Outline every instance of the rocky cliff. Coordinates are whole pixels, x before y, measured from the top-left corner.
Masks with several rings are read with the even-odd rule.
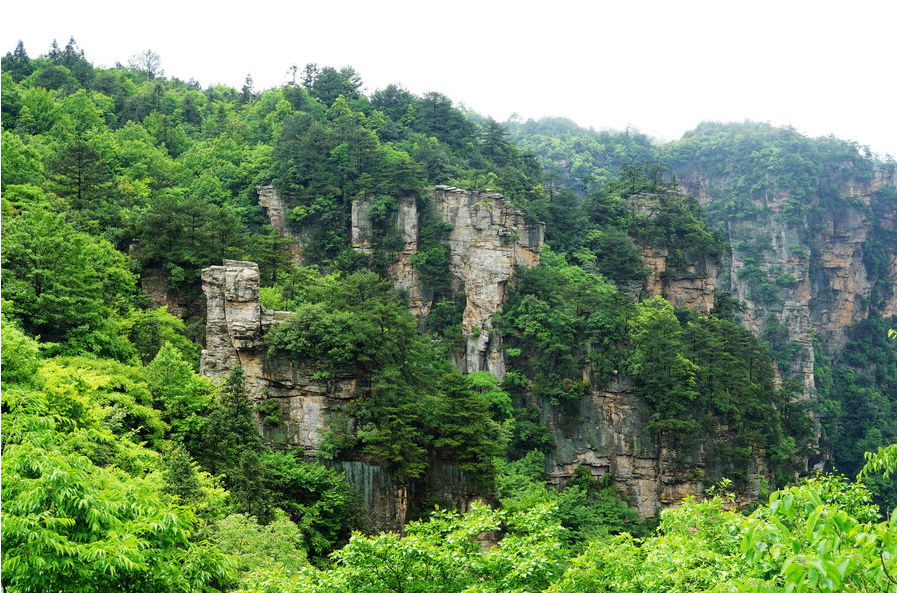
[[[705,489],[723,478],[735,479],[745,487],[738,491],[736,502],[740,504],[756,502],[762,476],[768,473],[759,454],[741,462],[738,475],[733,474],[733,452],[727,428],[721,425],[712,433],[705,433],[687,445],[648,429],[651,413],[644,401],[634,393],[630,384],[622,377],[601,389],[593,388],[582,398],[554,405],[544,401],[532,400],[529,404],[537,406],[556,439],[549,469],[549,480],[556,484],[563,484],[579,466],[588,469],[593,477],[600,479],[609,474],[613,484],[626,494],[641,516],[654,516],[662,509],[679,504],[686,496],[700,496]]]
[[[321,448],[326,430],[335,423],[351,426],[353,419],[344,415],[342,404],[358,395],[358,378],[340,375],[325,381],[315,380],[307,369],[285,358],[266,358],[263,339],[271,327],[290,313],[265,310],[259,299],[259,273],[257,263],[226,260],[222,266],[213,266],[203,271],[202,286],[207,298],[206,344],[201,363],[203,374],[223,380],[237,364],[242,366],[247,390],[254,403],[276,400],[284,422],[273,424],[257,417],[260,432],[276,447],[300,448],[312,456]],[[505,373],[500,338],[492,330],[492,317],[505,301],[505,286],[518,268],[537,265],[545,227],[532,221],[499,194],[474,192],[441,186],[427,192],[438,219],[448,224],[449,271],[453,292],[463,292],[467,300],[461,324],[467,343],[455,363],[463,371],[489,370],[500,376]],[[399,529],[413,501],[433,497],[451,500],[462,509],[479,494],[465,474],[451,463],[435,463],[424,480],[409,484],[398,484],[386,469],[360,460],[350,459],[336,462],[365,500],[375,529]],[[414,257],[418,253],[420,217],[417,197],[398,198],[394,222],[403,242],[390,268],[395,287],[408,292],[411,310],[423,321],[432,306],[432,297],[419,276]],[[356,199],[352,205],[351,246],[358,251],[371,251],[374,239],[370,199]],[[260,204],[265,207],[273,226],[296,245],[293,254],[301,261],[302,237],[290,231],[285,224],[285,204],[271,186],[258,187]]]
[[[304,247],[304,236],[290,229],[288,219],[287,205],[279,194],[274,186],[270,185],[256,186],[259,206],[263,208],[273,228],[280,234],[288,240],[287,247],[290,254],[296,263],[302,263],[302,251]]]
[[[559,485],[580,466],[588,468],[596,478],[609,474],[643,516],[650,516],[727,475],[725,430],[703,437],[687,447],[663,439],[646,429],[651,417],[648,408],[623,379],[601,389],[593,388],[582,399],[558,405],[533,400],[555,436],[557,447],[549,465],[550,479]],[[203,270],[203,289],[207,298],[206,348],[202,354],[202,373],[222,380],[239,364],[243,369],[246,387],[252,401],[257,404],[272,399],[278,403],[284,421],[272,425],[257,417],[260,432],[276,447],[299,448],[312,456],[320,449],[326,429],[335,422],[351,424],[353,419],[343,416],[344,403],[358,395],[358,378],[345,376],[322,381],[311,377],[307,368],[284,358],[266,358],[263,342],[266,332],[291,313],[267,310],[259,303],[259,275],[256,263],[226,260],[223,264]],[[388,470],[362,460],[348,459],[335,462],[361,494],[370,511],[374,528],[394,529],[402,524],[414,499],[437,498],[452,500],[462,509],[482,494],[463,472],[450,463],[436,463],[423,481],[412,484],[398,484]],[[742,493],[746,501],[755,496],[762,467],[755,464],[743,478],[754,488]]]
[[[466,338],[465,348],[455,362],[459,369],[465,372],[488,370],[501,377],[505,374],[500,338],[494,333],[491,319],[505,300],[507,283],[517,269],[537,265],[544,237],[544,224],[533,221],[500,194],[471,191],[447,186],[438,186],[426,191],[425,199],[430,201],[438,219],[450,226],[447,241],[450,250],[449,271],[453,292],[465,294],[466,304],[462,321],[462,330]],[[390,267],[395,287],[408,293],[411,311],[423,322],[433,305],[432,296],[420,278],[414,259],[419,249],[420,208],[416,197],[399,197],[394,222],[401,238],[401,247]],[[272,186],[258,186],[259,204],[265,208],[273,226],[290,241],[296,261],[301,261],[302,236],[289,230],[286,224],[285,203]],[[360,198],[353,201],[351,216],[351,245],[356,250],[366,252],[372,250],[375,230],[371,215],[373,198]]]
[[[447,239],[450,254],[449,269],[453,292],[464,292],[466,300],[462,321],[462,330],[466,338],[465,350],[455,363],[462,372],[487,370],[499,377],[504,377],[504,358],[499,336],[493,331],[492,318],[506,300],[506,285],[517,269],[537,266],[544,237],[544,224],[530,220],[500,194],[471,191],[445,186],[439,186],[427,191],[438,220],[451,226]],[[397,289],[408,290],[412,310],[418,318],[425,318],[433,303],[418,275],[414,262],[418,249],[419,212],[416,198],[399,199],[396,223],[401,235],[403,245],[390,269]],[[370,199],[357,199],[352,204],[352,244],[355,249],[365,250],[371,247]]]
[[[596,478],[609,474],[615,484],[627,493],[642,515],[649,516],[726,475],[724,428],[719,434],[707,435],[685,448],[664,440],[648,430],[649,411],[622,379],[605,389],[591,388],[583,399],[560,406],[533,400],[553,433],[558,446],[548,468],[553,482],[562,483],[580,465],[587,467]],[[262,345],[263,334],[285,313],[265,311],[258,302],[258,273],[256,265],[245,262],[229,262],[206,270],[202,282],[209,302],[207,349],[203,356],[203,372],[222,378],[238,361],[243,366],[250,394],[254,400],[277,399],[286,422],[273,427],[260,422],[260,430],[277,446],[297,447],[313,453],[321,446],[323,430],[336,419],[341,403],[355,396],[357,385],[353,377],[336,377],[326,382],[317,381],[288,360],[265,360]],[[544,231],[542,225],[531,221],[498,194],[480,193],[442,186],[428,192],[438,219],[452,227],[447,236],[453,289],[467,296],[462,325],[468,343],[457,364],[462,371],[488,370],[501,377],[505,372],[499,335],[492,331],[492,318],[505,301],[507,284],[517,269],[538,264]],[[649,294],[663,294],[676,304],[707,312],[712,308],[717,268],[708,257],[679,269],[667,269],[664,251],[645,251],[653,272],[641,289]],[[417,253],[420,216],[418,199],[398,199],[395,222],[403,243],[391,267],[395,287],[408,291],[411,310],[423,320],[429,311],[432,297],[418,276],[414,258]],[[394,525],[406,516],[410,494],[404,485],[396,484],[387,471],[355,459],[339,462],[349,478],[362,491],[378,525]],[[426,490],[464,505],[477,494],[452,465],[431,472]],[[351,246],[359,251],[371,250],[375,240],[371,216],[372,200],[358,198],[352,205]],[[743,494],[749,500],[755,494],[762,468],[758,466],[743,478],[753,487]],[[351,423],[352,418],[340,418],[338,422]]]
[[[312,457],[320,450],[327,428],[335,423],[352,423],[354,419],[344,416],[342,404],[358,396],[358,378],[349,376],[337,376],[325,381],[314,379],[306,367],[288,359],[266,357],[263,340],[266,332],[292,313],[266,310],[259,301],[259,266],[252,262],[225,260],[221,266],[213,266],[203,271],[202,286],[207,298],[206,346],[202,353],[201,372],[222,382],[236,366],[242,366],[248,396],[254,404],[276,400],[283,420],[272,425],[259,415],[256,419],[260,433],[276,447],[299,449]],[[348,481],[358,490],[369,511],[372,528],[380,530],[398,530],[403,525],[413,501],[428,498],[451,500],[463,510],[480,495],[474,483],[455,464],[435,462],[424,479],[411,484],[398,483],[387,469],[359,459],[334,460],[333,465],[344,472]]]
[[[894,179],[879,173],[869,182],[852,181],[841,188],[842,198],[836,204],[823,205],[818,197],[803,206],[801,211],[795,211],[795,202],[787,192],[767,192],[743,206],[741,215],[717,219],[724,225],[732,249],[730,258],[720,278],[720,286],[745,302],[743,321],[756,335],[769,338],[775,348],[784,340],[800,347],[779,358],[782,372],[798,379],[802,386],[802,398],[815,399],[813,338],[817,337],[830,354],[837,354],[846,342],[849,327],[869,316],[872,311],[886,317],[897,313],[897,297],[893,290],[874,296],[874,289],[883,282],[892,283],[897,277],[897,244],[882,236],[897,227],[897,212],[878,203],[875,190],[887,185],[894,186]],[[725,184],[726,180],[709,178],[693,171],[679,171],[681,184],[712,213],[718,187]],[[885,261],[883,270],[872,272],[868,261],[872,241],[879,242]],[[783,327],[785,336],[774,335]]]
[[[640,251],[644,265],[650,272],[640,289],[640,295],[645,297],[662,296],[676,307],[686,307],[706,315],[712,311],[720,272],[720,267],[711,256],[703,254],[684,266],[674,266],[669,263],[670,257],[667,249],[645,246]]]

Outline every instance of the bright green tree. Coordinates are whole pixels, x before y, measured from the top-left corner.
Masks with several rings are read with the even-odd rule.
[[[136,285],[136,278],[130,271],[126,258],[105,241],[74,230],[61,215],[38,211],[4,219],[3,279],[4,297],[12,302],[7,313],[18,320],[25,331],[48,342],[62,342],[66,350],[92,352],[122,359],[132,356],[132,349],[118,334],[112,320],[128,306]]]

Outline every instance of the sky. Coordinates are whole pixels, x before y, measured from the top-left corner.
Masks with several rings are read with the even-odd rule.
[[[0,14],[0,53],[10,52],[21,39],[32,58],[45,53],[55,38],[62,47],[73,36],[94,65],[112,66],[148,49],[160,55],[166,75],[210,85],[223,84],[239,88],[250,73],[257,91],[285,83],[290,65],[352,66],[361,76],[368,93],[394,82],[417,94],[437,90],[470,109],[503,122],[515,113],[519,118],[566,117],[585,127],[617,129],[635,128],[662,141],[675,140],[702,121],[755,121],[792,126],[809,137],[833,135],[897,157],[897,35],[897,0],[812,1],[796,0],[614,0],[531,2],[494,0],[394,1],[364,2],[355,0],[227,3],[190,0],[142,2],[97,0],[51,1],[6,3]]]

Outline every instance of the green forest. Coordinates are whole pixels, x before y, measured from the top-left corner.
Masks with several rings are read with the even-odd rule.
[[[897,279],[889,275],[897,244],[895,166],[853,143],[759,123],[702,123],[676,141],[661,145],[635,130],[595,132],[559,118],[501,123],[467,110],[442,93],[413,94],[397,83],[367,94],[355,69],[308,64],[278,88],[256,90],[249,75],[241,89],[164,77],[158,56],[149,50],[111,68],[95,67],[73,39],[32,58],[21,43],[2,57],[2,586],[9,593],[24,592],[528,592],[848,591],[897,592],[897,333],[897,317],[886,317]],[[264,337],[267,359],[287,360],[323,383],[351,376],[360,386],[314,456],[266,441],[259,426],[285,423],[276,401],[250,398],[242,367],[217,382],[199,373],[205,326],[201,271],[226,259],[258,262],[265,308],[293,313]],[[449,225],[439,220],[426,189],[439,185],[501,194],[528,217],[546,224],[540,264],[515,274],[493,323],[505,349],[506,375],[459,372],[450,362],[465,345],[461,319],[467,302],[450,277]],[[575,425],[577,404],[620,383],[646,412],[644,439],[686,453],[711,440],[727,476],[655,517],[643,517],[613,479],[580,466],[559,483],[548,474],[557,445],[552,413]],[[780,320],[805,263],[811,286],[830,286],[821,238],[834,211],[872,221],[862,241],[862,268],[870,287],[863,319],[843,328],[844,345],[836,349],[815,335],[811,346],[796,343]],[[339,472],[340,461],[361,461],[384,470],[412,493],[438,464],[456,465],[480,496],[463,509],[452,499],[413,498],[401,532],[374,531],[363,497]],[[665,252],[664,287],[700,261],[735,280],[719,286],[712,311],[699,312],[644,293],[647,248]],[[421,218],[414,266],[433,306],[422,324],[408,309],[408,293],[394,290],[389,270],[404,242],[394,226],[400,200],[414,200]],[[286,202],[288,229],[304,238],[301,266],[258,202],[257,186],[273,185]],[[795,238],[786,263],[772,260],[773,239],[744,225],[775,215]],[[371,200],[372,248],[351,248],[352,200]],[[179,310],[152,301],[140,280],[160,277]],[[806,397],[799,372],[812,356],[814,391]],[[865,184],[875,188],[866,200],[843,189]],[[760,497],[742,505],[755,479]],[[748,312],[762,331],[750,331]]]

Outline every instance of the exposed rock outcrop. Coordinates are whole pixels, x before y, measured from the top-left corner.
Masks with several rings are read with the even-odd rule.
[[[491,318],[501,307],[506,297],[506,285],[517,269],[537,265],[544,237],[544,224],[533,221],[500,194],[471,191],[447,186],[438,186],[426,192],[440,220],[452,226],[448,238],[450,250],[450,272],[453,291],[465,293],[466,306],[461,327],[467,339],[465,349],[455,362],[461,371],[489,370],[501,378],[504,374],[504,363],[500,340],[493,330]],[[413,257],[418,253],[420,217],[417,197],[398,197],[395,223],[403,243],[390,267],[395,287],[408,293],[410,309],[420,320],[424,320],[432,307],[432,296],[420,279]],[[259,204],[265,208],[273,227],[290,240],[289,246],[295,260],[301,263],[303,236],[288,229],[285,203],[273,186],[258,186]],[[370,216],[374,198],[364,197],[352,202],[350,241],[353,248],[363,252],[372,251],[375,229]]]
[[[686,307],[708,315],[713,308],[720,267],[711,256],[701,255],[694,261],[683,267],[673,267],[668,265],[669,255],[667,249],[646,247],[641,250],[644,266],[651,271],[641,289],[645,297],[662,296],[676,307]]]
[[[770,323],[777,322],[787,329],[787,340],[801,345],[790,367],[781,371],[798,378],[803,385],[802,398],[815,399],[813,336],[817,336],[831,354],[839,352],[846,342],[848,328],[867,317],[874,306],[884,316],[897,314],[897,297],[893,291],[883,302],[873,303],[870,297],[878,278],[871,278],[865,260],[869,242],[878,228],[895,228],[897,212],[875,207],[874,190],[885,185],[894,185],[894,179],[879,172],[870,182],[850,181],[841,191],[846,198],[838,207],[818,208],[808,214],[794,214],[791,197],[786,193],[767,193],[755,199],[743,215],[725,220],[727,239],[732,246],[731,257],[719,285],[745,302],[744,323],[757,335],[761,335]],[[714,187],[726,181],[705,178],[695,171],[678,171],[679,179],[687,192],[697,197],[705,207],[713,200]],[[897,243],[887,246],[887,278],[897,279]]]
[[[192,302],[184,296],[183,292],[170,287],[168,282],[169,276],[163,267],[147,269],[140,278],[140,287],[149,298],[154,308],[165,306],[168,313],[183,319],[202,311],[204,303],[194,301]]]
[[[505,373],[500,337],[493,331],[492,316],[499,311],[507,296],[506,291],[507,283],[516,270],[538,265],[544,237],[544,224],[528,220],[522,212],[499,194],[474,192],[443,186],[439,186],[430,192],[439,218],[453,226],[448,239],[451,251],[450,269],[456,290],[463,290],[466,296],[466,305],[462,321],[462,330],[468,338],[462,371],[469,372],[487,370],[501,378]]]
[[[732,450],[725,427],[718,427],[714,434],[704,434],[686,445],[648,429],[650,410],[624,379],[614,381],[604,389],[591,389],[584,397],[554,405],[544,401],[529,402],[540,408],[541,415],[547,422],[555,438],[556,447],[549,464],[549,480],[560,485],[573,475],[577,467],[587,468],[596,479],[609,474],[613,484],[626,494],[641,516],[654,516],[662,509],[679,504],[684,497],[701,495],[705,488],[725,477],[732,478]],[[760,476],[766,472],[758,456],[747,463],[747,471],[737,478],[748,487],[738,493],[738,503],[756,502],[760,485]]]
[[[245,384],[250,400],[257,404],[267,400],[277,401],[283,421],[272,425],[257,415],[256,420],[261,434],[276,447],[300,449],[312,457],[320,450],[327,429],[335,422],[351,424],[353,419],[343,415],[341,404],[358,396],[358,378],[348,376],[317,380],[302,365],[283,357],[269,358],[265,356],[264,335],[292,313],[266,310],[259,301],[259,266],[252,262],[225,260],[221,266],[213,266],[203,271],[202,286],[207,298],[206,347],[202,352],[201,372],[222,382],[238,364],[243,370]],[[433,464],[425,480],[412,484],[397,484],[388,469],[360,460],[338,460],[332,464],[345,473],[347,481],[358,489],[369,510],[372,528],[379,530],[399,530],[407,517],[411,503],[426,498],[440,498],[450,500],[464,510],[478,494],[476,487],[457,466],[445,463]]]
[[[465,293],[466,303],[462,321],[462,330],[467,338],[465,350],[456,363],[462,372],[489,370],[499,377],[504,377],[504,360],[499,336],[493,331],[492,316],[499,311],[506,298],[506,284],[515,272],[538,264],[544,236],[544,224],[532,221],[500,194],[479,192],[439,185],[428,192],[438,219],[452,226],[448,236],[450,255],[449,269],[453,291]],[[400,198],[398,203],[396,223],[404,244],[391,268],[395,286],[408,291],[411,309],[419,318],[425,318],[432,305],[426,287],[421,282],[414,264],[414,257],[418,251],[419,214],[415,198]],[[373,226],[370,219],[371,199],[361,198],[352,202],[352,247],[365,252],[371,248]]]
[[[288,224],[288,214],[286,205],[274,186],[270,185],[256,186],[259,205],[264,209],[274,229],[288,240],[287,248],[295,262],[301,263],[304,238],[298,233],[291,230]]]
[[[622,379],[602,390],[593,388],[582,399],[557,405],[535,401],[554,434],[558,447],[551,461],[550,476],[555,483],[562,483],[582,464],[597,478],[609,473],[614,483],[627,493],[642,515],[651,516],[726,475],[724,429],[718,435],[706,435],[685,449],[663,439],[647,429],[651,414],[644,403]],[[299,448],[311,456],[320,449],[325,431],[334,421],[351,425],[353,419],[343,415],[343,403],[357,396],[358,383],[355,377],[335,377],[325,381],[316,380],[304,367],[283,357],[265,358],[264,334],[291,313],[266,310],[259,302],[259,270],[255,263],[225,260],[224,265],[207,268],[203,274],[203,287],[208,303],[206,346],[202,356],[202,373],[222,380],[239,364],[243,368],[246,387],[254,403],[272,399],[278,402],[284,421],[274,426],[257,417],[260,432],[276,447]],[[462,509],[483,493],[454,464],[434,464],[423,483],[397,484],[387,469],[360,460],[350,459],[334,463],[346,473],[347,480],[359,489],[371,513],[374,528],[398,529],[408,514],[410,502],[424,497],[449,499]],[[744,478],[756,490],[761,469],[758,465],[756,473]],[[744,494],[747,500],[757,493],[750,490]]]
[[[621,381],[603,391],[593,387],[583,399],[558,406],[535,401],[555,436],[559,447],[549,466],[552,481],[562,483],[582,464],[597,477],[610,473],[614,483],[627,493],[642,515],[650,516],[724,476],[726,466],[721,460],[724,435],[706,436],[684,451],[648,430],[649,408]],[[428,192],[437,219],[450,225],[447,235],[450,256],[449,271],[453,289],[467,297],[461,326],[468,340],[463,356],[455,363],[464,372],[488,370],[501,377],[505,373],[500,337],[493,331],[492,318],[505,301],[507,283],[518,270],[538,265],[545,227],[532,221],[500,195],[440,186]],[[238,361],[243,364],[251,394],[256,399],[277,398],[287,422],[277,427],[261,425],[265,436],[279,446],[300,447],[311,453],[321,447],[321,434],[356,388],[350,376],[319,384],[286,360],[262,361],[261,337],[277,316],[255,305],[249,314],[244,298],[257,298],[257,271],[249,264],[227,261],[225,266],[208,269],[203,282],[210,302],[209,332],[220,337],[208,339],[211,351],[204,354],[205,371],[222,376],[224,370]],[[665,296],[678,306],[689,306],[704,313],[711,311],[718,267],[708,256],[681,269],[668,269],[665,251],[645,249],[645,259],[653,271],[641,291]],[[398,198],[394,224],[403,241],[391,269],[395,287],[408,291],[411,310],[422,320],[430,312],[432,296],[419,278],[414,259],[419,250],[420,204],[417,198]],[[378,525],[400,524],[408,512],[408,500],[418,495],[395,483],[384,469],[356,460],[337,462],[352,483],[362,491]],[[465,506],[477,493],[451,465],[428,474],[428,491]],[[358,251],[371,251],[375,242],[371,199],[356,199],[352,206],[351,246]],[[745,480],[755,488],[759,481],[759,472]],[[353,419],[342,417],[340,422],[351,423]],[[748,500],[755,492],[744,493]]]

